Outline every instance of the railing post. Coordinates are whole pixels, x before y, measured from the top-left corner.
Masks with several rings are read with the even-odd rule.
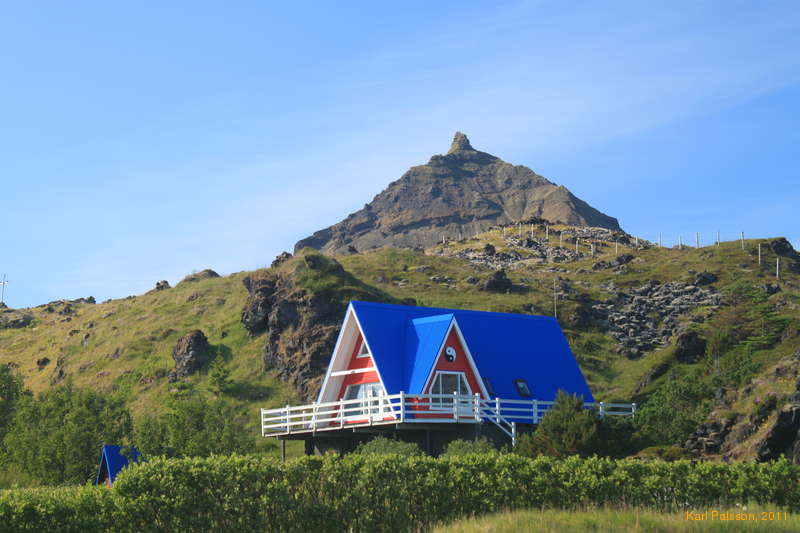
[[[404,391],[400,391],[400,423],[404,423],[405,421],[405,395]]]
[[[516,443],[516,422],[512,422],[511,424],[512,442],[512,449],[515,447]]]
[[[631,404],[631,416],[632,418],[635,417],[637,404],[635,402]]]
[[[495,423],[499,423],[500,417],[500,398],[496,396],[495,401]]]
[[[342,428],[344,423],[344,411],[343,407],[344,401],[345,400],[341,399],[339,401],[339,412],[340,424],[340,428]]]
[[[532,399],[533,419],[533,424],[538,424],[539,420],[539,415],[538,400],[534,399],[533,401]]]
[[[480,410],[480,395],[479,393],[475,393],[474,398],[474,414],[476,422],[480,422],[481,421]]]
[[[605,404],[602,400],[600,403],[599,401],[599,415],[602,419],[605,415]]]
[[[286,411],[286,417],[287,433],[291,433],[290,418],[290,405],[287,404],[285,409]]]
[[[266,437],[266,431],[264,427],[264,423],[265,409],[261,407],[260,413],[261,411],[261,416],[260,420],[261,424],[262,437]]]
[[[313,402],[312,407],[312,416],[311,420],[312,432],[314,433],[316,432],[317,418],[317,404]]]
[[[456,421],[458,420],[458,395],[457,391],[453,391],[453,416]]]

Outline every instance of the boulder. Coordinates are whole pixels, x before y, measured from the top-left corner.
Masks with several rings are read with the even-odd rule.
[[[495,247],[491,244],[487,243],[484,247],[483,251],[485,255],[491,256],[495,255],[496,251]]]
[[[794,259],[800,258],[800,254],[796,252],[789,241],[785,238],[779,238],[769,242],[769,248],[777,255],[787,257]]]
[[[704,271],[696,274],[693,284],[696,286],[702,286],[710,284],[718,281],[718,276],[712,273]]]
[[[487,292],[505,293],[511,290],[513,286],[512,282],[507,277],[505,271],[499,270],[494,273],[491,278],[485,281],[483,287]]]
[[[193,273],[185,277],[182,281],[185,282],[195,282],[206,279],[217,278],[221,276],[211,269],[205,269],[199,272]]]
[[[796,463],[798,458],[794,454],[798,435],[798,430],[800,430],[800,406],[794,404],[790,404],[780,411],[776,421],[759,445],[756,452],[758,461],[762,462],[776,459],[782,455],[786,454],[789,459]]]
[[[156,291],[161,291],[166,290],[171,288],[169,283],[165,280],[161,280],[156,283],[155,288]]]
[[[695,363],[705,354],[706,348],[706,340],[701,337],[696,331],[688,331],[680,334],[676,340],[675,356],[678,361],[684,363]]]
[[[769,284],[769,283],[761,286],[762,290],[768,295],[772,295],[777,293],[781,291],[781,289],[779,285],[775,284]]]
[[[175,367],[170,374],[170,383],[186,377],[194,373],[206,364],[210,359],[212,355],[212,351],[205,334],[200,330],[195,330],[180,338],[173,349],[173,358],[175,362]]]

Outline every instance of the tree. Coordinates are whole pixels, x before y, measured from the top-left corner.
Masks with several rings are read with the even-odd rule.
[[[5,456],[10,464],[46,484],[79,484],[94,478],[102,444],[127,444],[132,433],[132,422],[130,414],[121,400],[89,390],[75,389],[70,382],[36,397],[26,396],[18,403],[11,425],[4,439]]]
[[[22,378],[14,373],[10,365],[0,364],[0,444],[2,444],[3,439],[13,418],[14,412],[17,405],[23,396],[30,393],[24,389]]]
[[[579,396],[572,396],[563,391],[559,391],[555,402],[542,419],[534,433],[520,436],[514,451],[518,454],[533,457],[540,455],[546,455],[560,458],[572,455],[588,456],[598,450],[598,431],[600,420],[595,411],[584,409],[583,404],[583,398]]]
[[[135,436],[139,450],[145,455],[162,455],[174,457],[207,456],[213,454],[243,453],[249,451],[253,444],[253,436],[244,428],[244,422],[232,406],[222,399],[209,401],[197,395],[187,397],[177,397],[170,402],[170,410],[162,414],[145,416],[136,426]]]
[[[711,391],[708,383],[694,379],[671,379],[657,389],[637,412],[636,421],[638,428],[638,432],[645,441],[652,445],[661,445],[682,444],[688,436],[706,417],[710,408],[709,396]]]
[[[213,359],[213,360],[209,367],[209,378],[212,388],[216,395],[220,395],[227,391],[231,387],[230,369],[222,357],[218,356]]]

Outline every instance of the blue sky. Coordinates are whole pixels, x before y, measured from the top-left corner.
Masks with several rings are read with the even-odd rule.
[[[665,243],[692,239],[697,230],[708,243],[719,228],[724,238],[786,236],[799,246],[800,8],[796,2],[289,2],[140,2],[127,6],[106,2],[39,2],[7,3],[0,14],[0,214],[0,271],[10,278],[5,301],[14,308],[91,295],[100,300],[145,292],[162,278],[174,283],[192,271],[210,267],[223,274],[267,266],[275,255],[316,230],[336,222],[359,208],[409,167],[447,150],[454,130],[466,132],[475,147],[529,167],[618,219],[626,231],[653,240],[662,231]]]

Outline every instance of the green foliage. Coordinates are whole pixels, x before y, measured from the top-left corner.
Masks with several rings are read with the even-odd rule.
[[[171,410],[160,415],[145,416],[137,424],[135,430],[136,442],[139,449],[145,456],[163,455],[169,457],[207,456],[213,454],[243,453],[253,446],[253,437],[245,428],[241,415],[232,405],[223,400],[207,400],[196,394],[176,397],[170,403]]]
[[[490,440],[484,437],[474,440],[466,440],[460,439],[452,441],[448,444],[443,455],[445,457],[450,457],[461,456],[470,454],[491,453],[496,453],[497,450]]]
[[[671,379],[655,391],[637,412],[636,419],[639,434],[645,441],[655,445],[661,445],[682,444],[688,436],[706,417],[710,409],[710,387],[708,383],[692,379]]]
[[[265,457],[223,456],[182,459],[155,458],[122,471],[111,491],[91,488],[0,491],[0,522],[6,531],[86,531],[143,532],[206,531],[245,533],[254,532],[362,531],[383,532],[428,530],[434,524],[483,513],[526,508],[575,509],[589,507],[634,507],[665,511],[689,508],[728,508],[743,504],[774,505],[800,511],[800,468],[784,460],[768,463],[653,462],[573,457],[562,460],[545,457],[530,459],[517,455],[493,453],[436,459],[420,456],[350,454],[345,456],[306,457],[283,463]]]
[[[5,364],[0,364],[0,452],[2,449],[2,442],[5,435],[13,418],[15,408],[26,392],[23,386],[23,381],[21,377],[15,374],[10,366]]]
[[[220,395],[226,392],[231,388],[232,382],[230,378],[231,372],[230,368],[222,357],[216,356],[212,361],[209,367],[208,375],[212,390],[218,395]]]
[[[110,443],[127,443],[132,433],[132,420],[128,411],[119,399],[88,390],[74,388],[70,382],[36,397],[24,397],[18,404],[9,430],[4,439],[5,460],[13,467],[47,484],[80,484],[92,479],[96,473],[101,446]]]
[[[374,454],[394,454],[404,456],[421,456],[426,454],[414,443],[391,439],[384,437],[377,437],[369,441],[361,444],[357,448],[354,453],[363,455]]]
[[[596,412],[583,408],[584,402],[582,396],[572,396],[560,390],[554,404],[546,413],[533,434],[519,436],[515,452],[527,457],[535,457],[541,455],[545,455],[553,457],[566,457],[572,455],[586,456],[596,451],[598,444],[598,437],[599,419]]]

